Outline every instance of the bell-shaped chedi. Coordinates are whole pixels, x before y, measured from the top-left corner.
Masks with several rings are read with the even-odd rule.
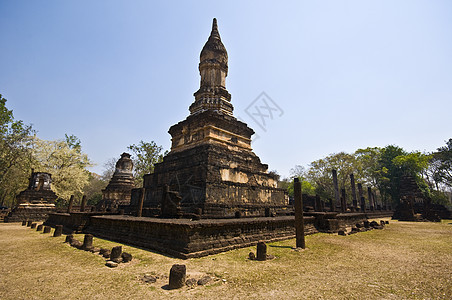
[[[8,222],[15,222],[27,220],[36,221],[44,220],[47,218],[48,214],[55,211],[55,205],[54,203],[57,198],[57,196],[51,189],[52,178],[50,173],[42,172],[36,172],[32,169],[31,175],[29,179],[29,183],[27,189],[19,193],[16,197],[17,204],[5,219]]]
[[[202,217],[232,217],[239,211],[243,215],[265,215],[265,208],[276,211],[284,209],[288,204],[288,197],[284,190],[277,188],[277,177],[267,171],[267,165],[262,164],[251,148],[251,137],[255,132],[245,124],[234,117],[231,96],[226,89],[226,78],[228,71],[228,56],[219,34],[216,18],[214,19],[211,33],[201,52],[199,67],[201,77],[200,88],[194,95],[195,100],[189,109],[191,113],[186,119],[171,127],[168,131],[172,137],[171,151],[163,158],[163,162],[155,164],[154,173],[144,176],[145,199],[144,206],[149,212],[162,212],[162,208],[167,207],[168,192],[178,193],[180,210],[186,215],[202,213]],[[134,197],[132,204],[138,203]]]
[[[115,167],[115,171],[109,183],[106,188],[102,192],[102,199],[101,206],[106,209],[116,208],[120,205],[129,205],[131,196],[131,191],[134,187],[133,168],[133,163],[130,157],[131,155],[127,153],[123,153],[120,158],[117,162]]]

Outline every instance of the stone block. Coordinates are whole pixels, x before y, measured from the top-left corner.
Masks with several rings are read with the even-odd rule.
[[[71,234],[69,235],[67,235],[65,239],[65,243],[67,243],[71,244],[71,243],[74,238],[75,237]]]
[[[110,255],[110,260],[117,262],[119,262],[121,261],[122,247],[123,246],[116,246],[112,248]]]
[[[186,266],[184,265],[174,264],[171,269],[170,271],[169,280],[169,288],[172,289],[177,289],[182,287],[185,285],[186,277]]]
[[[256,259],[259,261],[265,261],[267,258],[267,245],[263,242],[258,242],[257,247],[257,252]]]
[[[62,235],[63,229],[63,225],[57,225],[56,224],[54,233],[53,237],[58,237]]]
[[[82,244],[82,249],[88,251],[92,249],[93,247],[93,235],[91,234],[85,234],[84,239],[83,246]]]

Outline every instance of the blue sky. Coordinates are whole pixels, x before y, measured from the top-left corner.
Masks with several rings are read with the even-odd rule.
[[[252,147],[264,163],[286,177],[295,165],[307,165],[312,161],[340,151],[352,152],[361,147],[395,144],[407,150],[433,151],[452,136],[452,1],[337,1],[220,1],[168,1],[157,3],[149,1],[32,1],[0,0],[0,90],[17,118],[33,125],[41,139],[64,139],[64,133],[73,134],[81,139],[83,149],[97,165],[91,169],[101,174],[105,162],[113,157],[118,158],[129,144],[152,140],[166,149],[170,148],[169,127],[187,117],[194,93],[199,87],[199,54],[210,33],[212,18],[217,17],[220,34],[229,55],[229,72],[226,85],[232,96],[234,114],[257,132]],[[262,127],[248,114],[259,102],[262,91],[280,108]]]

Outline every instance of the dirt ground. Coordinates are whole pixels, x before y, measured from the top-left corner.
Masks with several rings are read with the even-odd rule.
[[[0,223],[0,299],[246,299],[452,299],[452,220],[444,220],[440,223],[399,222],[391,220],[384,230],[376,230],[345,236],[317,234],[306,237],[307,250],[294,251],[295,239],[268,244],[268,253],[277,257],[273,260],[262,262],[248,260],[248,253],[256,249],[251,247],[196,259],[182,260],[123,244],[123,250],[132,254],[135,259],[116,268],[105,267],[105,259],[98,255],[73,248],[64,243],[65,236],[57,237],[39,232],[17,223]],[[207,274],[213,280],[205,286],[186,287],[176,290],[167,290],[169,270],[175,263],[187,265],[188,278],[199,279]],[[122,244],[94,238],[94,246],[109,248]],[[157,278],[156,283],[146,283],[141,280],[145,274]],[[76,235],[77,239],[83,241],[83,235]]]

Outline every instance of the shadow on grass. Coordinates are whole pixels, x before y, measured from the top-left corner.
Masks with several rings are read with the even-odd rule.
[[[170,288],[169,284],[167,284],[161,287],[163,290],[168,290],[166,291],[173,290],[181,289],[184,287],[176,288]]]
[[[269,247],[280,248],[292,249],[294,247],[290,246],[285,246],[273,245],[269,245]]]

